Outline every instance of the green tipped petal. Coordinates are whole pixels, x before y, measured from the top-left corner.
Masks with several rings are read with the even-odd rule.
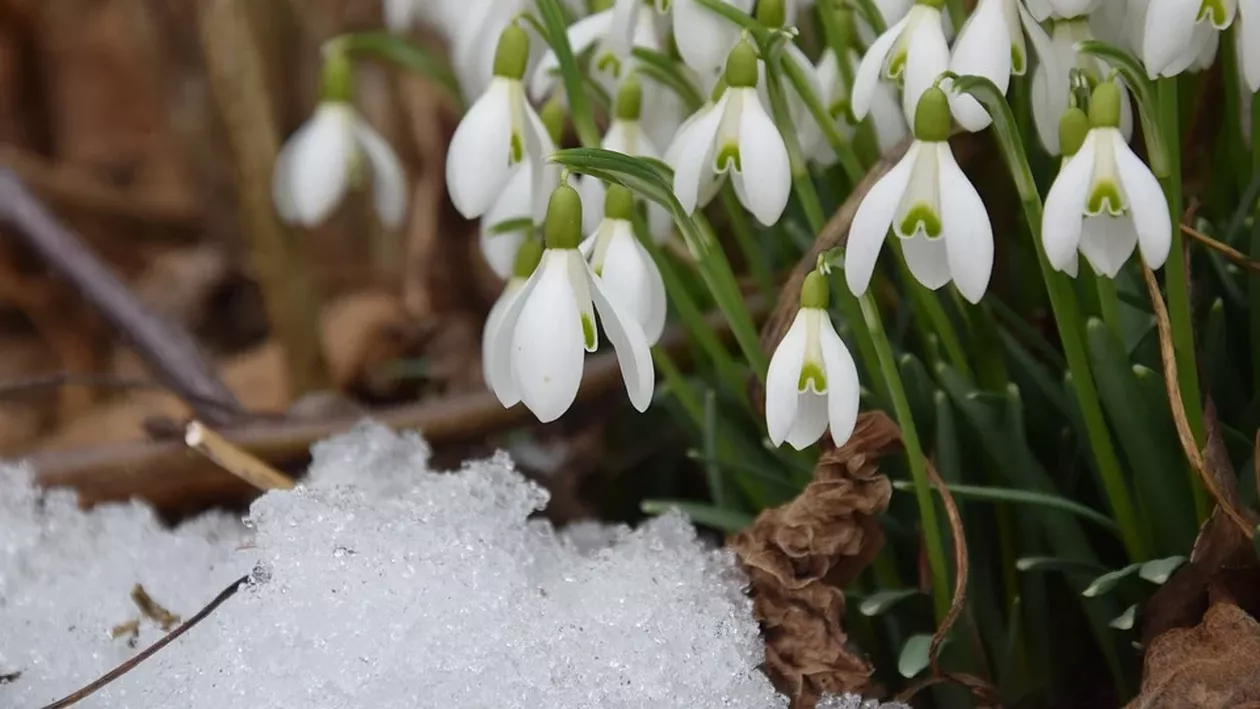
[[[623,81],[618,89],[615,105],[615,118],[626,121],[638,121],[642,111],[642,85],[636,75],[632,73]]]
[[[942,225],[940,217],[932,207],[925,203],[917,203],[910,208],[898,228],[896,233],[907,236],[914,235],[921,227],[927,238],[938,238],[942,232]]]
[[[758,60],[757,53],[753,46],[745,40],[741,40],[732,50],[728,56],[725,73],[725,80],[728,86],[735,88],[755,88],[758,81]]]
[[[806,361],[802,367],[797,387],[799,392],[805,392],[811,388],[818,393],[825,393],[827,390],[827,379],[825,373],[819,363],[811,361]]]
[[[815,270],[807,275],[801,287],[800,300],[800,308],[815,308],[825,310],[829,307],[829,285],[826,277],[820,271]]]
[[[1062,155],[1068,157],[1075,155],[1083,144],[1090,130],[1090,120],[1080,108],[1070,107],[1062,116],[1059,123],[1059,137]]]
[[[576,249],[581,240],[582,208],[580,196],[577,191],[568,185],[562,184],[553,193],[549,201],[544,228],[545,241],[547,249]]]
[[[718,171],[728,170],[732,165],[736,171],[742,172],[742,163],[738,143],[727,143],[722,145],[715,159],[714,169]]]
[[[605,217],[610,219],[633,220],[635,202],[633,193],[627,188],[618,184],[609,184],[607,188],[604,209]]]
[[[1197,18],[1200,21],[1208,21],[1212,23],[1214,27],[1223,28],[1227,23],[1229,16],[1225,7],[1225,3],[1221,0],[1203,0]]]
[[[1094,90],[1090,102],[1089,115],[1091,126],[1098,128],[1116,128],[1120,127],[1121,107],[1121,88],[1113,81],[1102,81]]]
[[[595,325],[592,318],[586,314],[582,314],[581,321],[585,348],[589,351],[593,351],[597,345]]]
[[[543,249],[542,242],[535,238],[526,238],[518,249],[513,268],[513,276],[521,278],[527,278],[531,276],[541,260]]]
[[[503,30],[499,39],[494,58],[493,76],[517,80],[522,80],[528,64],[530,39],[524,29],[515,24],[511,24]]]
[[[1110,180],[1098,180],[1088,198],[1086,205],[1086,214],[1095,215],[1106,213],[1112,216],[1121,216],[1124,212],[1124,203],[1118,185]]]
[[[942,142],[948,139],[951,125],[951,115],[948,99],[943,91],[938,87],[931,87],[923,93],[916,108],[914,126],[916,139],[927,142]]]

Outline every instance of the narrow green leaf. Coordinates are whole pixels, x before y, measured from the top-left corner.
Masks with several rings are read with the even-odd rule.
[[[1171,166],[1161,130],[1159,126],[1155,87],[1149,79],[1140,61],[1131,54],[1119,48],[1099,40],[1087,40],[1076,43],[1075,50],[1102,60],[1119,72],[1138,105],[1151,169],[1157,178],[1165,178],[1171,174]]]
[[[532,218],[528,217],[522,217],[505,220],[497,223],[491,226],[487,231],[491,236],[495,236],[522,231],[529,231],[533,229],[534,224]]]
[[[1117,528],[1115,522],[1096,510],[1059,496],[1033,491],[1010,488],[956,484],[947,484],[947,488],[958,498],[1041,506],[1069,513],[1081,518],[1089,520],[1114,532]],[[914,491],[914,486],[911,481],[897,480],[892,482],[894,489],[900,491]]]
[[[695,523],[714,528],[729,533],[737,533],[752,524],[753,518],[749,515],[733,510],[722,509],[703,503],[673,500],[644,500],[641,505],[641,509],[645,514],[654,515],[664,514],[672,509],[677,509]]]
[[[1011,173],[1016,182],[1017,190],[1022,201],[1036,200],[1040,199],[1036,184],[1031,179],[1032,174],[1020,139],[1015,130],[1015,120],[1004,94],[991,80],[981,76],[967,75],[954,77],[951,88],[954,93],[967,93],[977,100],[993,118],[993,126],[1005,158],[1017,164],[1011,166]]]
[[[859,611],[863,616],[872,617],[884,614],[899,602],[907,598],[920,595],[919,589],[908,588],[910,589],[902,589],[878,591],[867,596],[859,606]]]
[[[567,33],[566,11],[561,0],[535,0],[547,32],[546,38],[556,56],[564,86],[572,122],[582,145],[592,148],[601,144],[601,138],[589,105],[582,72],[578,66]]]
[[[710,460],[717,460],[717,423],[716,396],[711,388],[705,391],[704,428],[702,432],[705,457]],[[716,506],[725,509],[729,504],[724,477],[720,468],[714,464],[705,465],[707,479],[712,497]]]
[[[1096,577],[1081,594],[1086,597],[1096,597],[1108,593],[1124,579],[1139,572],[1143,564],[1135,563],[1118,570],[1112,571]]]
[[[665,54],[643,47],[636,47],[632,49],[632,56],[638,61],[637,71],[674,91],[685,103],[689,112],[693,112],[705,104],[705,99],[698,89],[685,74],[683,65]]]
[[[901,651],[898,662],[899,673],[905,678],[910,679],[915,677],[929,667],[931,660],[929,653],[931,648],[932,636],[927,634],[916,634],[907,640]]]
[[[863,18],[871,27],[876,35],[882,35],[887,29],[883,15],[873,0],[853,0],[854,5]]]
[[[1162,559],[1151,560],[1141,565],[1139,576],[1145,580],[1158,585],[1164,584],[1176,569],[1186,562],[1185,556],[1173,556]]]
[[[753,17],[732,4],[723,0],[694,0],[700,5],[712,12],[721,16],[749,32],[759,45],[765,45],[771,33],[770,29],[760,23]]]
[[[1130,630],[1134,627],[1136,613],[1138,606],[1135,604],[1128,607],[1122,614],[1111,621],[1109,625],[1113,628],[1119,630]]]
[[[1037,571],[1057,571],[1067,573],[1089,574],[1093,578],[1106,570],[1095,563],[1079,560],[1045,556],[1022,557],[1016,561],[1016,568],[1020,571],[1026,572]]]

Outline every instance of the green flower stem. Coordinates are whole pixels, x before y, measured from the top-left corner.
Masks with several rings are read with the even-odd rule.
[[[673,394],[688,417],[698,428],[703,429],[705,416],[704,408],[695,393],[686,381],[677,365],[670,356],[666,349],[658,346],[652,348],[651,353],[656,368],[661,374],[669,390]]]
[[[464,101],[457,78],[442,53],[431,48],[411,42],[386,31],[372,31],[346,34],[330,40],[329,45],[337,45],[334,51],[343,51],[351,55],[365,55],[390,62],[402,68],[419,74],[436,82],[449,96],[460,113],[465,109]]]
[[[1000,148],[1016,185],[1026,223],[1035,246],[1039,265],[1049,296],[1077,400],[1104,491],[1121,532],[1121,537],[1129,558],[1135,561],[1149,559],[1148,548],[1123,476],[1121,466],[1107,428],[1084,340],[1084,324],[1071,279],[1051,268],[1040,237],[1043,214],[1043,206],[1009,105],[991,81],[980,77],[965,76],[954,79],[954,90],[970,92],[992,115]]]
[[[752,319],[729,262],[718,244],[712,227],[701,213],[697,212],[692,218],[698,231],[702,233],[706,242],[714,246],[706,255],[698,261],[699,269],[717,305],[727,318],[735,338],[749,366],[755,373],[760,383],[764,386],[769,360],[761,348],[757,329]]]
[[[880,313],[872,295],[869,291],[859,299],[864,320],[874,342],[881,371],[888,387],[895,416],[902,429],[902,436],[914,485],[931,576],[936,617],[939,621],[948,613],[952,591],[946,558],[930,482],[927,475],[926,462],[912,416],[910,406],[891,347],[884,330]]]
[[[789,80],[819,126],[824,136],[839,159],[841,166],[851,183],[855,185],[865,176],[865,172],[851,144],[840,134],[835,122],[819,97],[814,93],[808,80],[802,69],[788,58],[782,51],[779,55],[778,65]]]
[[[1119,301],[1114,280],[1098,273],[1094,278],[1099,302],[1099,309],[1103,322],[1119,342],[1124,342],[1124,339],[1119,317]]]
[[[601,143],[601,136],[593,116],[586,92],[583,75],[578,66],[567,35],[566,11],[560,0],[537,0],[537,5],[547,32],[545,36],[556,55],[563,80],[572,122],[581,144],[585,147],[599,147]]]
[[[1193,315],[1180,228],[1182,201],[1178,87],[1176,76],[1159,79],[1157,88],[1158,120],[1168,161],[1168,176],[1160,178],[1172,220],[1171,248],[1164,268],[1168,307],[1179,380],[1186,416],[1198,446],[1202,448],[1205,443],[1202,403],[1194,341]],[[1191,488],[1198,520],[1205,521],[1210,510],[1205,492],[1198,480],[1191,478]],[[1254,308],[1252,312],[1253,339],[1260,336]]]
[[[748,221],[746,213],[739,202],[732,185],[728,183],[721,189],[722,206],[727,216],[731,231],[754,279],[768,303],[773,303],[776,296],[774,278],[765,255],[760,252]]]
[[[841,76],[846,87],[852,87],[854,82],[854,73],[847,59],[850,49],[845,43],[846,39],[837,20],[837,13],[841,7],[840,0],[818,0],[817,9],[828,45],[836,58]]]

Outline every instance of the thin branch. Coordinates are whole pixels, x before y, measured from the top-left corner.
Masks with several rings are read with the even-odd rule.
[[[1216,240],[1185,224],[1179,224],[1182,233],[1209,248],[1216,251],[1235,264],[1253,273],[1260,274],[1260,262],[1253,260],[1245,254],[1220,241]]]
[[[1187,458],[1218,506],[1237,526],[1248,539],[1254,539],[1255,530],[1242,514],[1233,506],[1216,481],[1213,471],[1209,470],[1189,424],[1179,382],[1176,357],[1168,311],[1153,273],[1148,266],[1143,265],[1143,272],[1156,319],[1167,394],[1179,440]]]
[[[205,607],[186,622],[136,655],[122,663],[98,679],[65,697],[41,708],[43,709],[60,709],[74,705],[108,685],[133,669],[202,621],[221,605],[238,592],[249,579],[248,575],[240,578],[233,582]]]
[[[927,474],[929,479],[938,490],[948,518],[954,544],[955,583],[953,597],[948,611],[933,635],[929,650],[934,675],[940,676],[939,659],[940,648],[965,606],[969,572],[969,558],[964,528],[958,508],[950,490],[941,478],[934,465],[929,461],[927,465]]]
[[[87,302],[131,345],[165,384],[185,398],[199,416],[217,423],[224,423],[244,412],[229,389],[222,383],[190,334],[152,312],[92,254],[79,237],[63,226],[44,207],[10,168],[0,165],[0,221],[9,223],[42,258],[54,270],[73,285]]]
[[[209,407],[217,408],[222,406],[222,402],[211,398],[200,398],[198,395],[176,391],[160,381],[144,379],[119,377],[99,373],[63,371],[6,382],[0,381],[0,400],[13,398],[27,393],[41,390],[76,386],[125,391],[132,390],[147,390],[168,392],[187,401],[198,401]]]
[[[295,485],[294,481],[254,456],[227,441],[220,435],[197,421],[193,421],[187,425],[185,442],[188,447],[200,453],[227,471],[247,482],[262,491],[277,489],[292,489]]]

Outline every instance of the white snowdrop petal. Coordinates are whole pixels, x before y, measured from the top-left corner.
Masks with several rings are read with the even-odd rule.
[[[855,75],[851,98],[851,111],[856,119],[863,120],[869,112],[875,89],[880,81],[884,66],[893,47],[908,24],[908,17],[904,17],[899,21],[890,27],[872,44],[864,55]]]
[[[767,371],[765,397],[765,406],[767,430],[771,442],[777,446],[784,442],[795,424],[799,404],[798,385],[806,350],[806,308],[798,311],[793,322],[774,351]]]
[[[541,422],[546,423],[559,418],[574,402],[580,385],[585,353],[581,314],[575,299],[567,264],[570,254],[560,250],[547,250],[532,279],[533,290],[520,296],[521,307],[511,340],[511,358],[512,374],[522,401]]]
[[[1130,214],[1117,217],[1104,215],[1096,217],[1086,217],[1083,223],[1079,249],[1096,273],[1113,279],[1132,254],[1137,242],[1137,233]]]
[[[1260,92],[1260,0],[1238,0],[1238,16],[1236,20],[1240,33],[1236,41],[1242,61],[1242,73],[1250,93]]]
[[[912,14],[917,11],[932,15],[921,20],[913,25],[912,33],[907,39],[908,54],[903,79],[902,100],[907,122],[913,125],[915,114],[920,97],[930,87],[948,66],[950,58],[949,49],[939,21],[935,16],[940,11],[924,10],[912,10]]]
[[[678,153],[674,167],[674,191],[684,211],[689,214],[695,211],[699,198],[701,184],[707,173],[712,173],[712,167],[716,135],[728,103],[730,92],[728,91],[720,100],[692,125],[688,127],[685,136],[686,142],[678,147]]]
[[[874,185],[857,208],[850,229],[850,236],[846,247],[844,270],[847,285],[854,294],[859,296],[865,293],[876,264],[877,258],[903,195],[909,183],[919,152],[926,147],[921,143],[915,142],[900,162]]]
[[[1049,191],[1045,203],[1041,237],[1048,261],[1055,269],[1063,271],[1069,259],[1074,258],[1080,242],[1085,206],[1090,188],[1097,141],[1096,131],[1091,131],[1083,143],[1079,152],[1064,164]]]
[[[384,24],[391,32],[400,33],[410,29],[415,7],[415,0],[384,0],[382,9]]]
[[[901,238],[901,245],[906,263],[911,273],[919,283],[932,290],[937,290],[950,281],[951,277],[945,237],[929,238],[923,235],[907,238]]]
[[[357,120],[355,124],[355,136],[367,157],[372,169],[373,196],[374,206],[380,220],[388,229],[399,229],[406,214],[407,200],[407,186],[406,175],[402,165],[391,146],[372,127],[362,120]]]
[[[719,72],[724,65],[728,54],[739,39],[741,28],[725,18],[700,5],[696,0],[673,0],[673,21],[675,41],[679,54],[687,65],[699,72],[712,73]]]
[[[870,115],[876,134],[881,154],[885,154],[911,135],[900,103],[896,89],[892,84],[882,83],[876,86],[871,102]]]
[[[530,278],[525,281],[511,301],[505,308],[503,315],[493,331],[488,329],[486,333],[490,340],[490,368],[491,372],[488,382],[501,404],[506,407],[511,407],[521,400],[520,392],[516,377],[516,369],[513,362],[515,350],[514,341],[524,307],[535,290],[542,277],[541,263]]]
[[[787,204],[791,189],[791,172],[787,150],[782,137],[774,123],[751,90],[746,90],[747,94],[743,102],[740,120],[739,141],[745,205],[761,224],[771,227],[778,221]]]
[[[324,104],[317,109],[314,115],[292,139],[294,148],[287,158],[286,168],[291,176],[289,198],[298,222],[307,227],[313,227],[323,222],[342,200],[347,189],[350,163],[356,149],[354,137],[354,123],[356,119],[353,108],[346,104]]]
[[[828,419],[833,440],[837,446],[843,446],[851,436],[856,424],[860,405],[860,383],[856,366],[851,354],[836,331],[829,317],[824,313],[819,333],[823,360],[828,383]]]
[[[459,212],[467,218],[472,219],[483,215],[498,197],[509,176],[512,132],[509,101],[512,88],[507,80],[497,79],[470,108],[455,131],[448,150],[446,169],[447,186],[452,201]]]
[[[505,407],[510,407],[519,402],[519,394],[511,377],[510,356],[498,356],[495,347],[498,342],[499,329],[504,323],[514,301],[520,294],[527,280],[514,278],[509,281],[489,313],[483,328],[482,351],[483,378],[489,389],[495,393]],[[510,354],[509,349],[505,348],[503,354]]]
[[[1149,168],[1133,152],[1125,142],[1115,138],[1116,165],[1123,188],[1129,199],[1131,213],[1143,259],[1150,268],[1155,269],[1162,267],[1169,253],[1171,246],[1172,221],[1167,201],[1157,180]]]
[[[826,395],[808,390],[797,394],[798,403],[792,426],[786,436],[786,442],[797,450],[804,450],[817,442],[828,427],[828,399]]]
[[[1151,0],[1145,19],[1142,52],[1142,58],[1150,78],[1154,79],[1161,75],[1174,75],[1187,66],[1191,60],[1185,56],[1195,54],[1191,47],[1196,28],[1196,21],[1201,0]]]
[[[614,347],[628,396],[633,406],[640,412],[646,411],[650,404],[655,382],[654,367],[647,340],[637,321],[617,303],[605,295],[601,279],[586,267],[591,286],[590,293],[607,337]]]
[[[1010,36],[1010,31],[1002,5],[1005,0],[981,0],[976,10],[967,20],[955,43],[949,65],[950,70],[960,75],[977,75],[990,79],[1003,94],[1009,86],[1012,65],[1011,50],[1009,46],[995,41],[995,37]],[[966,130],[974,132],[984,129],[991,123],[991,117],[975,98],[966,93],[961,95],[950,93],[951,108],[955,118]]]
[[[507,279],[512,275],[516,254],[526,235],[526,231],[492,234],[491,228],[509,220],[531,217],[532,200],[531,171],[529,164],[522,164],[517,166],[499,198],[482,218],[479,231],[479,245],[483,256],[490,267],[500,278]]]
[[[939,144],[938,153],[940,202],[943,232],[950,274],[955,285],[963,296],[972,303],[978,303],[987,289],[992,272],[994,257],[994,240],[992,226],[983,201],[975,188],[960,168],[947,142]]]
[[[533,216],[535,223],[543,223],[552,191],[559,185],[562,168],[550,160],[550,156],[556,151],[556,147],[540,117],[534,109],[526,103],[524,109],[527,126],[524,131],[526,153],[532,158],[530,162],[532,183],[535,187],[532,193],[533,199]],[[568,184],[572,186],[576,178],[571,175]]]
[[[639,323],[650,344],[654,344],[661,332],[647,332],[653,304],[649,271],[651,260],[636,240],[630,222],[619,220],[610,220],[611,232],[601,266],[597,271],[601,281],[605,295],[616,302]]]
[[[292,156],[298,144],[296,133],[280,150],[273,168],[272,183],[272,192],[273,202],[282,221],[289,223],[295,223],[298,219],[297,207],[292,195],[294,177],[292,165]]]
[[[591,234],[598,228],[604,218],[604,204],[606,197],[606,186],[602,180],[588,175],[580,175],[578,183],[578,189],[582,205],[582,231],[586,234]]]

